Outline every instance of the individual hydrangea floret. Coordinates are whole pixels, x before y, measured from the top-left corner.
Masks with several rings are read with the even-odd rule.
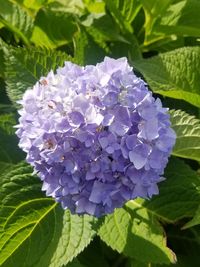
[[[66,61],[63,68],[58,68],[55,75],[52,70],[46,77],[42,77],[32,88],[26,91],[21,102],[22,108],[19,112],[20,116],[17,134],[20,139],[19,145],[27,154],[27,160],[38,174],[43,183],[42,190],[46,191],[46,196],[51,196],[62,205],[64,209],[69,208],[72,213],[83,214],[87,213],[98,217],[113,212],[115,208],[122,207],[125,202],[138,197],[148,198],[159,193],[157,184],[164,179],[162,176],[170,154],[175,141],[175,133],[170,127],[170,120],[167,108],[163,108],[159,98],[155,99],[143,80],[137,77],[127,62],[127,58],[113,59],[105,56],[104,61],[95,66],[91,65],[83,67]]]

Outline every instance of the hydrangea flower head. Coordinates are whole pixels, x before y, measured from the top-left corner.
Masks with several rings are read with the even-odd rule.
[[[46,191],[46,196],[51,196],[62,205],[64,209],[69,208],[72,213],[85,214],[90,214],[98,217],[113,212],[115,208],[120,207],[127,201],[139,197],[148,198],[159,193],[157,183],[163,180],[163,173],[175,141],[175,133],[170,127],[169,115],[166,108],[163,108],[160,99],[155,99],[143,80],[135,76],[126,58],[114,59],[105,57],[104,61],[95,66],[91,65],[83,67],[66,61],[64,67],[58,68],[56,74],[51,71],[46,77],[42,77],[32,88],[26,91],[21,102],[22,108],[19,112],[20,116],[17,134],[20,139],[19,145],[27,154],[27,160],[35,169],[43,183],[42,190]]]

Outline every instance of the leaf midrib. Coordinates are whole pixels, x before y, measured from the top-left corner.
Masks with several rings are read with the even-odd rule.
[[[9,221],[15,214],[20,208],[34,202],[43,201],[50,201],[55,202],[49,198],[34,198],[36,199],[32,199],[24,202],[17,206],[13,212],[8,216],[6,222],[5,220],[4,229],[6,226],[9,222]]]

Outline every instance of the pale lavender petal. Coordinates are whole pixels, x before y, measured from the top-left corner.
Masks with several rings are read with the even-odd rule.
[[[137,145],[133,150],[129,152],[129,156],[130,160],[134,165],[136,169],[140,169],[143,168],[146,163],[148,159],[147,159],[151,149],[150,148],[148,145],[142,144],[141,145]]]

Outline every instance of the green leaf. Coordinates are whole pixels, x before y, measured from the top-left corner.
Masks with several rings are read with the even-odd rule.
[[[54,266],[58,267],[68,263],[82,251],[91,241],[96,232],[95,219],[91,216],[86,215],[82,216],[76,215],[71,215],[69,211],[70,210],[66,210],[63,217],[62,227],[62,231],[60,234],[58,243],[53,245],[53,244],[50,245],[42,257],[34,267],[38,267],[42,266],[47,267],[54,267]],[[49,265],[46,264],[49,262]]]
[[[75,46],[74,57],[76,62],[81,65],[94,64],[96,64],[99,60],[99,62],[102,61],[106,53],[105,52],[98,44],[94,42],[94,41],[88,33],[82,28],[81,29],[79,33],[78,32],[74,40]]]
[[[53,12],[61,12],[70,13],[78,16],[82,16],[85,12],[85,7],[82,0],[52,0],[54,1],[49,0],[50,2],[48,6]]]
[[[86,216],[71,215],[68,210],[64,212],[53,200],[44,196],[40,189],[41,185],[38,178],[31,176],[32,168],[23,163],[21,163],[12,170],[3,176],[0,182],[0,202],[1,206],[0,215],[0,265],[3,267],[25,267],[29,266],[36,267],[61,267],[75,257],[88,244],[95,233],[93,228],[94,218]]]
[[[33,26],[33,18],[24,10],[18,5],[7,0],[0,0],[0,22],[4,24],[7,28],[17,35],[24,43],[28,45],[30,44],[30,40],[29,39],[31,35]]]
[[[190,221],[183,226],[182,229],[186,229],[200,224],[200,206],[199,206],[194,216],[191,221]]]
[[[111,1],[105,0],[106,3],[110,9],[110,10],[113,14],[113,16],[118,23],[125,23],[124,28],[127,28],[131,33],[132,31],[131,24],[139,12],[142,6],[139,0],[126,0],[112,1],[112,4]]]
[[[159,94],[170,97],[184,100],[200,108],[200,47],[186,47],[167,52],[151,58],[138,61],[134,63],[135,67],[142,73],[153,91]]]
[[[177,135],[176,143],[174,148],[173,151],[173,155],[185,158],[193,159],[199,161],[200,161],[200,120],[195,118],[195,116],[192,116],[183,111],[179,110],[171,110],[170,115],[171,113],[171,117],[172,127],[175,131]]]
[[[19,3],[19,4],[24,6],[25,8],[29,9],[36,10],[36,11],[48,3],[51,0],[15,0],[15,2]]]
[[[1,173],[12,166],[13,166],[20,161],[25,157],[23,152],[18,148],[18,139],[15,135],[11,135],[9,136],[6,131],[5,131],[0,128],[0,173]]]
[[[5,55],[8,51],[8,47],[9,47],[1,38],[0,36],[0,75],[3,79],[4,78],[5,72]]]
[[[113,42],[112,46],[111,47],[110,53],[111,57],[117,58],[124,57],[124,56],[127,57],[128,61],[133,64],[133,63],[135,60],[139,60],[143,57],[142,56],[137,40],[134,35],[131,35],[129,40],[133,41],[129,44],[120,42]]]
[[[0,128],[5,131],[8,135],[14,134],[15,130],[13,127],[13,126],[17,124],[16,123],[15,114],[13,113],[8,113],[4,114],[0,114]]]
[[[168,223],[174,223],[183,218],[191,217],[195,215],[196,210],[199,205],[200,201],[200,178],[198,174],[194,171],[186,164],[182,160],[172,157],[169,162],[165,171],[164,176],[166,180],[159,184],[159,190],[160,192],[158,196],[154,196],[150,201],[142,201],[133,200],[136,206],[144,206],[148,210],[154,214],[158,219]]]
[[[103,15],[102,16],[98,18],[92,19],[92,13],[91,16],[89,16],[84,22],[83,20],[82,24],[87,27],[85,28],[90,35],[93,36],[94,40],[98,43],[103,43],[111,41],[121,41],[119,42],[130,44],[130,40],[128,40],[123,36],[120,33],[118,26],[112,18],[112,17],[107,14]]]
[[[176,257],[174,253],[167,247],[166,242],[165,234],[163,229],[157,220],[155,216],[142,206],[135,206],[134,202],[130,201],[125,208],[117,209],[113,214],[106,216],[104,224],[100,227],[99,234],[100,238],[108,245],[120,253],[124,253],[127,257],[135,258],[144,262],[161,263],[165,263],[176,262]],[[142,250],[142,258],[141,255],[141,248]]]
[[[173,0],[162,0],[162,4],[161,6],[159,1],[151,0],[141,0],[143,7],[146,12],[153,17],[154,15],[154,17],[158,17],[158,15],[162,14],[166,9],[167,5],[168,7],[169,5],[172,1]]]
[[[16,101],[21,99],[23,94],[27,89],[31,87],[39,80],[41,76],[45,76],[50,70],[54,70],[58,67],[63,65],[64,61],[72,59],[68,55],[62,52],[58,51],[54,51],[31,48],[33,49],[16,48],[18,49],[10,49],[7,54],[6,59],[6,75],[7,91],[8,95],[13,102],[16,103]]]
[[[89,13],[100,14],[105,14],[105,3],[103,1],[95,0],[83,0],[83,2]]]
[[[139,12],[142,6],[141,3],[141,1],[137,0],[119,0],[117,4],[117,1],[116,1],[118,9],[119,9],[124,19],[125,20],[130,24],[131,24]]]
[[[152,35],[152,29],[157,19],[161,17],[164,13],[165,15],[166,10],[172,1],[173,0],[162,0],[162,4],[161,5],[159,1],[151,0],[141,0],[144,9],[145,15],[145,26],[144,24],[145,31],[145,35],[144,46],[148,45],[148,44],[158,40],[163,39],[163,36],[155,36],[154,32]]]
[[[64,12],[55,12],[48,8],[44,9],[43,7],[38,13],[35,20],[35,24],[32,37],[31,36],[31,41],[34,42],[36,46],[42,46],[50,48],[55,48],[71,42],[74,35],[77,30],[77,27],[74,20],[73,16]]]
[[[171,36],[166,36],[156,41],[153,41],[152,44],[147,45],[144,49],[146,51],[157,51],[158,53],[162,53],[174,50],[185,46],[185,42],[186,42],[184,37],[181,37],[177,38],[173,35],[169,35]],[[193,44],[191,44],[193,43],[187,45],[196,46],[199,44],[197,43]]]
[[[158,32],[162,32],[169,35],[170,34],[175,34],[179,36],[195,36],[199,37],[200,35],[200,18],[199,14],[200,6],[200,2],[197,0],[183,0],[169,6],[165,13],[162,17],[160,21],[155,25],[154,30],[154,31]]]
[[[86,24],[87,20],[81,23],[85,26],[85,29],[90,36],[92,36],[93,40],[101,47],[107,52],[105,53],[109,55],[112,57],[121,57],[125,56],[132,60],[137,60],[142,58],[140,48],[138,42],[136,38],[133,34],[127,33],[123,35],[120,32],[120,30],[118,26],[112,18],[112,17],[107,14],[106,14],[97,19],[94,19],[91,24],[90,22],[88,27],[87,22]],[[82,34],[82,29],[81,32]]]
[[[141,9],[141,5],[140,1],[136,0],[115,1],[109,0],[104,0],[105,3],[112,15],[115,20],[118,24],[122,31],[122,32],[127,33],[127,32],[132,33],[133,31],[133,29],[131,25],[132,21],[133,21],[140,10]]]

